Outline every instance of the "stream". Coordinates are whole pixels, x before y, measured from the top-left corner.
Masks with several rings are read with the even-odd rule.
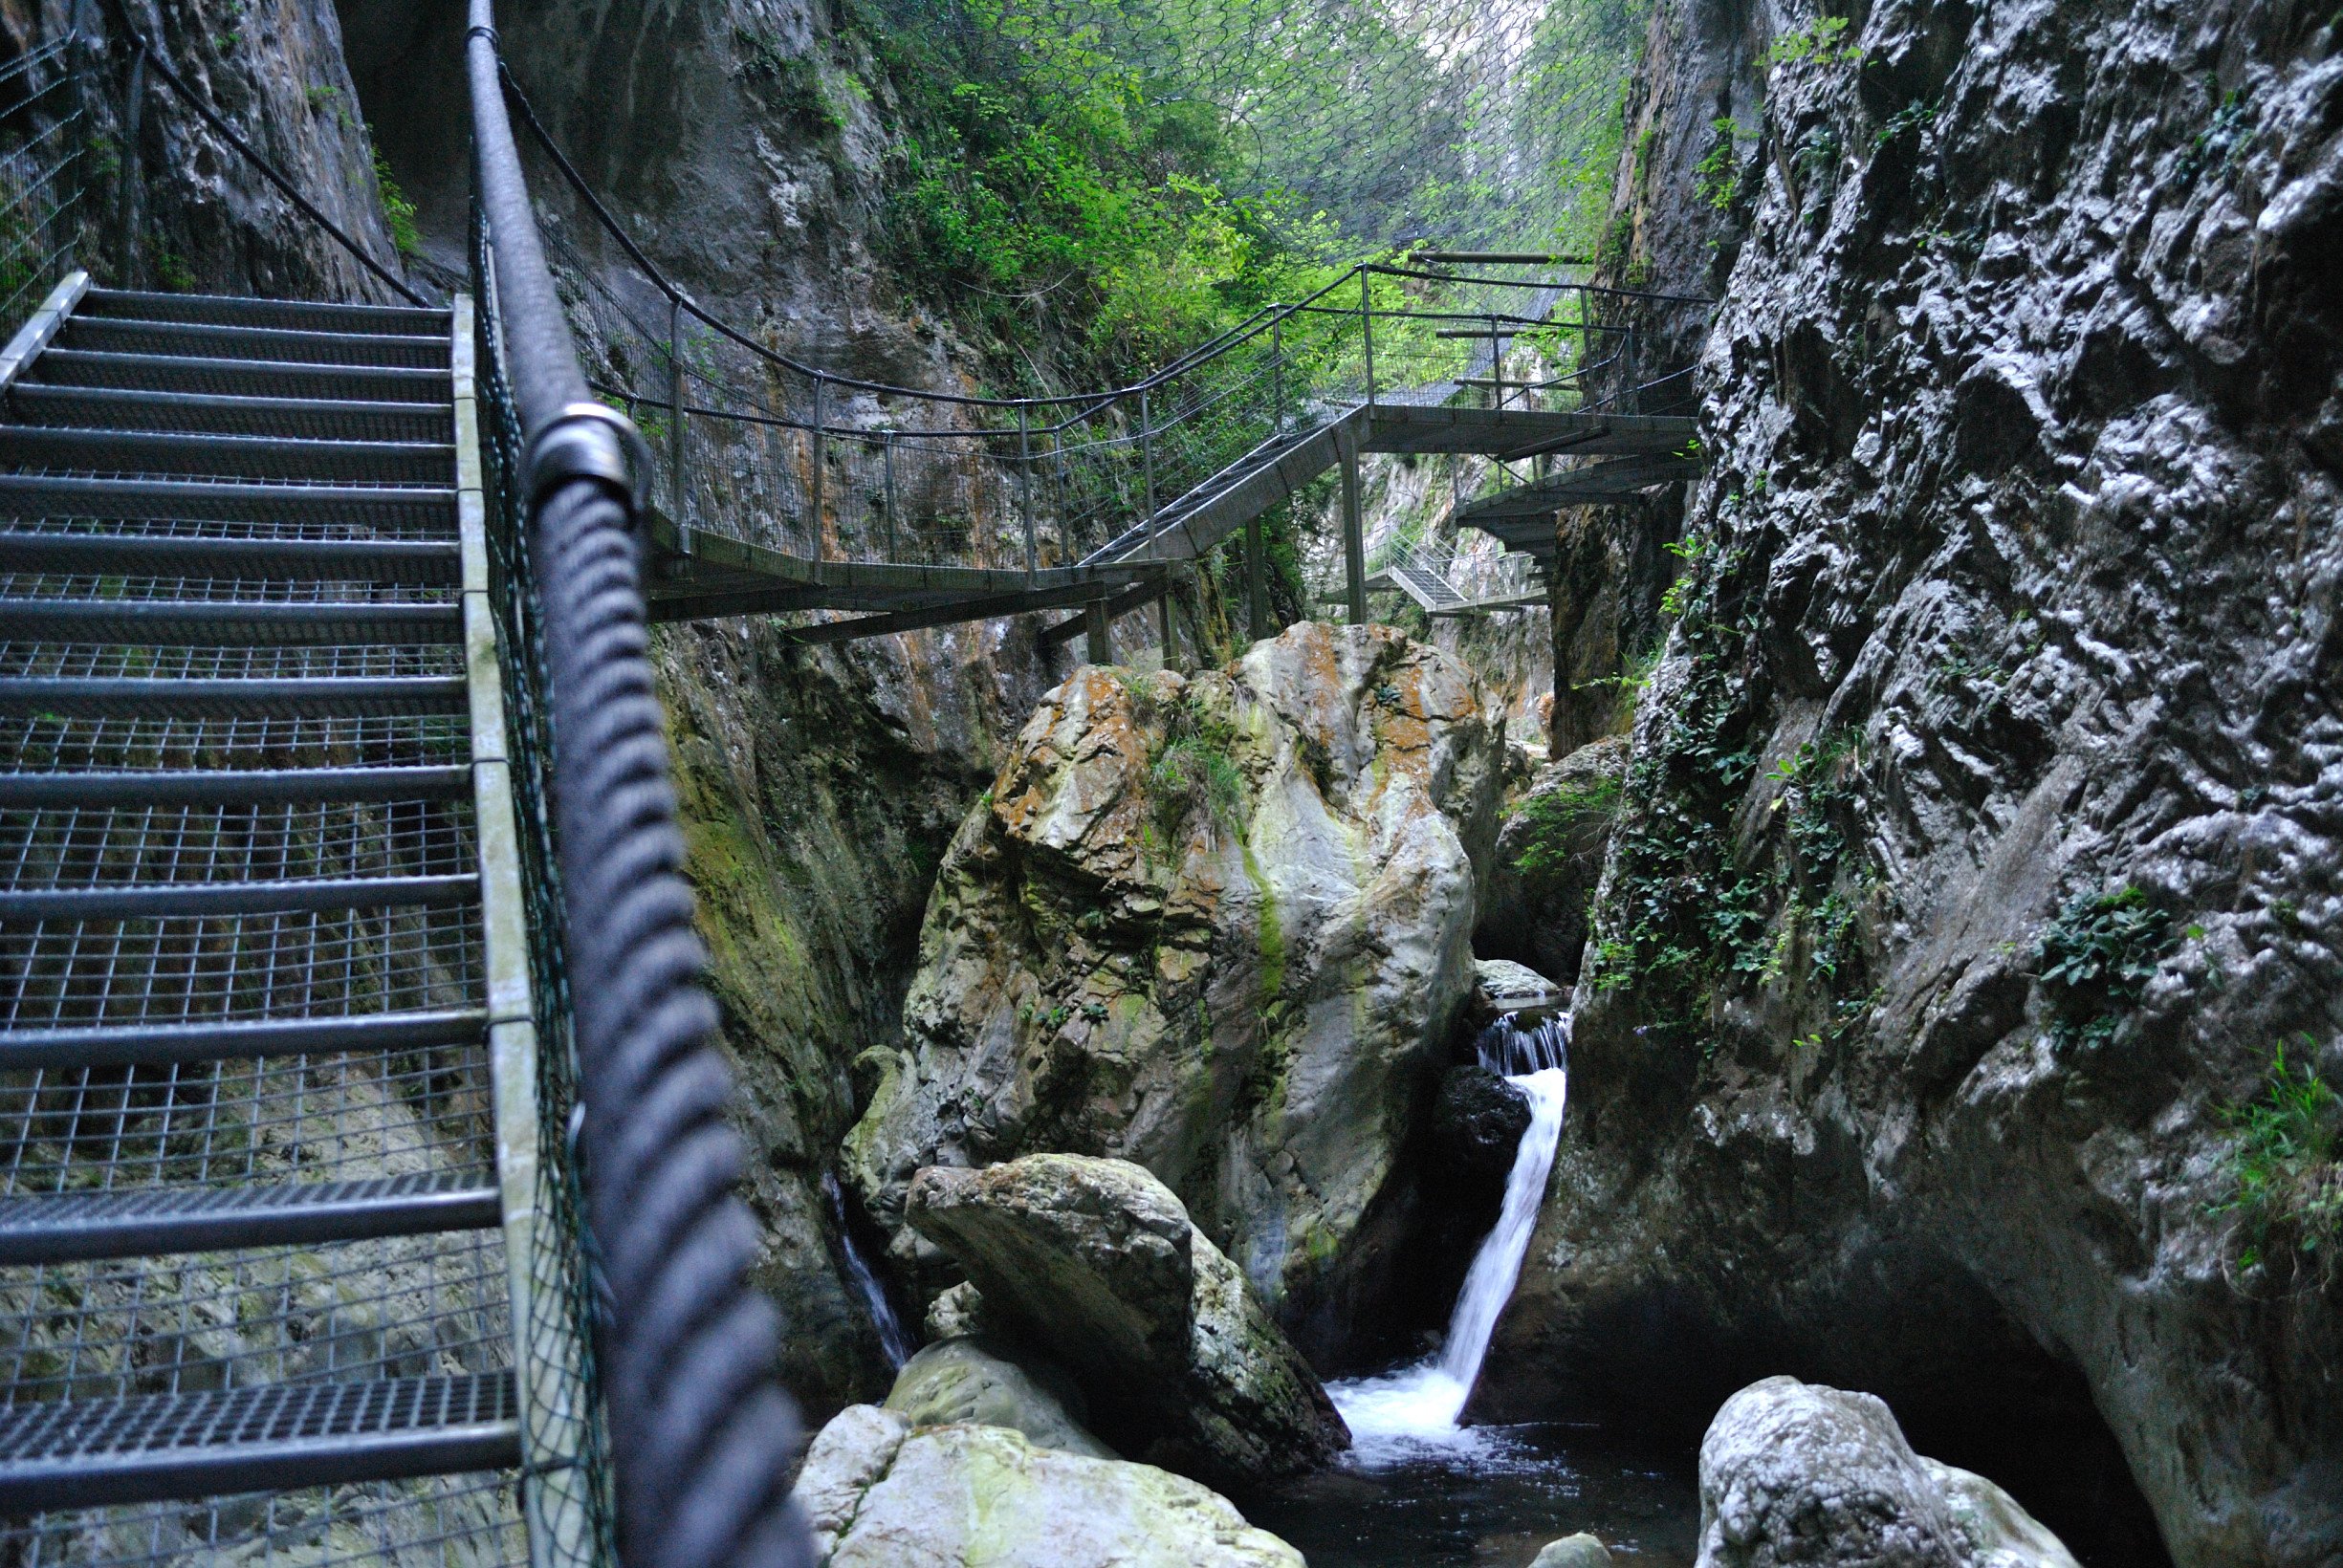
[[[1475,1255],[1437,1354],[1377,1376],[1338,1382],[1327,1388],[1353,1432],[1353,1447],[1339,1468],[1247,1502],[1247,1518],[1296,1545],[1314,1568],[1522,1568],[1545,1542],[1583,1530],[1596,1534],[1621,1559],[1676,1568],[1697,1557],[1697,1514],[1695,1479],[1686,1455],[1656,1456],[1622,1449],[1596,1428],[1577,1426],[1468,1426],[1457,1420],[1483,1365],[1499,1316],[1517,1284],[1559,1143],[1567,1098],[1567,1019],[1552,1018],[1524,1029],[1502,1017],[1478,1041],[1481,1065],[1503,1076],[1528,1099],[1532,1118],[1514,1157],[1498,1220]]]

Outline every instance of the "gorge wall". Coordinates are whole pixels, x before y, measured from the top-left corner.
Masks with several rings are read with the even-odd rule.
[[[2343,1547],[2343,1328],[2331,1277],[2280,1246],[2257,1258],[2240,1230],[2235,1108],[2260,1097],[2276,1049],[2343,1076],[2343,755],[2337,697],[2343,432],[2343,72],[2332,8],[2255,0],[1881,0],[1848,11],[1661,0],[1635,113],[1616,267],[1646,279],[1730,270],[1702,368],[1707,474],[1689,498],[1680,611],[1643,703],[1578,996],[1571,1120],[1531,1253],[1473,1407],[1489,1420],[1602,1409],[1695,1428],[1735,1385],[1782,1371],[1882,1392],[1928,1450],[1986,1470],[2101,1558],[2260,1565],[2330,1563]]]

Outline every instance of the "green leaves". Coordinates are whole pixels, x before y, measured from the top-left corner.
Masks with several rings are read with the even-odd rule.
[[[2275,1053],[2261,1100],[2225,1109],[2222,1118],[2234,1136],[2228,1160],[2235,1194],[2211,1211],[2237,1215],[2240,1269],[2264,1268],[2320,1286],[2343,1275],[2343,1098],[2308,1064],[2289,1064],[2283,1044]]]
[[[2039,978],[2052,1009],[2052,1039],[2060,1043],[2100,1043],[2113,1036],[2123,1013],[2137,1002],[2174,941],[2169,913],[2155,907],[2139,888],[2129,885],[2107,892],[2078,894],[2065,904],[2038,939]]]

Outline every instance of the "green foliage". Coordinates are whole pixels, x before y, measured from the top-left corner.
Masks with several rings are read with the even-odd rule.
[[[2178,162],[2178,175],[2182,181],[2193,182],[2208,171],[2226,173],[2244,150],[2248,129],[2247,96],[2241,88],[2222,92],[2214,78],[2206,77],[2206,95],[2217,101],[2217,107],[2203,129],[2194,138]]]
[[[378,150],[373,153],[372,163],[382,201],[385,220],[396,250],[403,255],[419,254],[423,246],[415,220],[417,210],[412,201],[405,197],[382,154]]]
[[[966,0],[967,27],[908,29],[866,16],[863,26],[902,103],[905,133],[888,159],[886,234],[892,263],[912,292],[1005,342],[1028,340],[1039,328],[1064,341],[1087,370],[1116,377],[1161,363],[1273,299],[1302,295],[1357,257],[1324,220],[1291,214],[1276,199],[1231,196],[1228,178],[1240,159],[1228,128],[1205,104],[1161,92],[1082,38],[1050,29],[1013,0]]]
[[[1817,20],[1812,28],[1787,33],[1777,38],[1767,52],[1768,62],[1779,67],[1810,63],[1825,67],[1858,62],[1863,55],[1860,47],[1845,37],[1850,26],[1848,17],[1826,16]]]
[[[1696,196],[1714,210],[1724,211],[1733,207],[1740,194],[1740,164],[1739,141],[1754,139],[1756,132],[1744,129],[1730,116],[1719,116],[1711,120],[1712,142],[1707,153],[1694,165]]]
[[[1201,809],[1215,829],[1235,833],[1242,828],[1246,791],[1245,776],[1234,758],[1235,727],[1188,697],[1175,706],[1168,716],[1162,736],[1150,751],[1148,774],[1149,805],[1154,837],[1165,848],[1176,844],[1189,820]]]
[[[764,30],[735,24],[732,33],[743,76],[783,121],[815,140],[829,138],[843,130],[847,117],[828,93],[818,59],[808,54],[790,54],[778,39]]]
[[[2154,906],[2139,888],[2128,885],[2108,892],[2078,894],[2068,902],[2044,930],[2036,945],[2040,979],[2052,1013],[2051,1038],[2058,1043],[2100,1044],[2113,1036],[2122,1014],[2137,1002],[2175,940],[2169,914]]]
[[[2237,1191],[2214,1211],[2237,1216],[2240,1270],[2260,1268],[2323,1287],[2343,1276],[2343,1098],[2308,1064],[2290,1065],[2281,1045],[2274,1057],[2261,1100],[2227,1109],[2223,1119],[2234,1136],[2229,1164]]]
[[[1521,802],[1510,821],[1524,824],[1521,849],[1513,860],[1513,869],[1533,885],[1550,882],[1566,874],[1572,862],[1607,833],[1620,807],[1623,787],[1616,777],[1599,775],[1584,781],[1574,781],[1555,789],[1533,793]]]
[[[1915,99],[1880,124],[1873,136],[1874,148],[1885,148],[1906,134],[1919,130],[1933,122],[1938,107],[1935,102]]]

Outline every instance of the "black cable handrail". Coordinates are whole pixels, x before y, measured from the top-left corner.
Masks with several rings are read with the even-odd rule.
[[[638,556],[640,441],[624,419],[592,400],[537,233],[505,104],[492,0],[471,0],[466,42],[477,200],[489,239],[475,286],[491,301],[523,451],[516,500],[524,511],[550,730],[553,836],[582,1115],[579,1137],[589,1233],[603,1286],[595,1335],[606,1398],[620,1557],[625,1568],[804,1568],[812,1541],[789,1497],[786,1476],[799,1439],[795,1407],[777,1379],[778,1314],[749,1281],[761,1232],[734,1190],[746,1159],[729,1117],[733,1082],[714,1043],[718,1016],[705,990],[660,708],[649,664]]]

